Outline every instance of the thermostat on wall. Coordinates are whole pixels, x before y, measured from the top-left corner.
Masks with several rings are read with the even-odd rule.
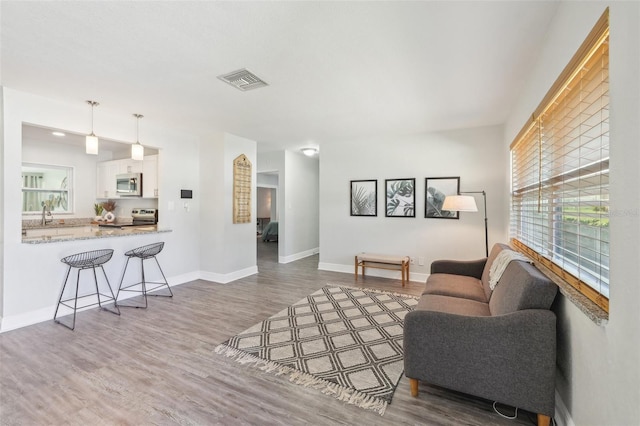
[[[184,199],[192,199],[192,190],[183,190],[185,189],[181,190],[181,198]]]

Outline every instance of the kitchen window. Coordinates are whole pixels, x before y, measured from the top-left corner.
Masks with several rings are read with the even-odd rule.
[[[73,173],[73,167],[27,163],[22,163],[22,214],[41,213],[45,208],[53,213],[73,213],[73,195],[72,191]]]
[[[609,30],[607,9],[590,34],[514,141],[511,146],[512,187],[511,191],[511,238],[515,245],[550,269],[607,312],[609,304],[609,74]]]

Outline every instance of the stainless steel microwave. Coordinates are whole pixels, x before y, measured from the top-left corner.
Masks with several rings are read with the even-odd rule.
[[[142,173],[129,173],[127,174],[120,174],[116,175],[116,193],[121,196],[133,196],[142,197]]]

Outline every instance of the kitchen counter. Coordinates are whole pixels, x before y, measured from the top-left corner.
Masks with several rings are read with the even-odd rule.
[[[162,229],[155,225],[125,226],[121,228],[113,227],[100,227],[95,224],[80,225],[76,224],[71,226],[59,224],[52,224],[45,227],[31,227],[23,229],[22,243],[29,244],[35,244],[52,243],[65,241],[84,240],[119,237],[163,233],[171,232],[171,229]]]

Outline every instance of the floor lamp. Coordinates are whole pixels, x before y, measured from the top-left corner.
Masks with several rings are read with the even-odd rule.
[[[442,208],[442,210],[464,212],[477,212],[478,210],[474,196],[462,195],[460,194],[482,194],[484,203],[484,212],[485,234],[485,246],[486,258],[489,254],[488,249],[488,225],[487,212],[486,191],[470,191],[468,192],[461,192],[457,195],[450,195],[445,198]]]

